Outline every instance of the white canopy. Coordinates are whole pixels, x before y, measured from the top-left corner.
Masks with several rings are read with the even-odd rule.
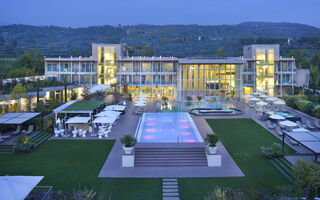
[[[89,122],[90,121],[90,117],[80,117],[76,116],[78,117],[73,117],[69,119],[66,123],[77,124],[84,124]]]
[[[119,117],[120,116],[120,112],[114,111],[105,111],[101,112],[94,116],[99,117],[109,117],[107,116],[114,117]]]
[[[270,96],[263,94],[259,95],[260,98],[268,98]]]
[[[269,91],[267,90],[264,90],[260,92],[264,93],[269,93]]]
[[[120,105],[115,105],[113,108],[114,111],[124,111],[126,108],[126,106]]]
[[[261,101],[259,102],[257,102],[256,105],[264,106],[269,104],[268,103]]]
[[[296,127],[297,125],[297,124],[291,121],[287,120],[283,121],[281,121],[280,124],[284,126],[291,127]]]
[[[138,106],[144,106],[147,105],[143,102],[137,102],[133,105]]]
[[[284,120],[285,118],[285,117],[278,115],[271,115],[269,118],[277,120]]]
[[[250,97],[249,101],[260,101],[260,99],[255,97],[251,98]]]
[[[251,94],[255,95],[261,95],[263,93],[259,92],[255,92]]]
[[[115,105],[110,105],[106,106],[103,110],[108,111],[112,111],[113,110]]]
[[[275,101],[274,104],[279,105],[285,105],[285,102],[280,100],[279,101]]]
[[[246,98],[251,98],[255,96],[249,94],[244,96]]]
[[[297,128],[292,130],[294,132],[308,132],[310,131],[304,128]]]
[[[116,117],[113,117],[109,116],[107,117],[99,117],[95,119],[92,123],[98,123],[107,124],[111,124],[115,122],[116,121]]]
[[[264,100],[268,101],[277,101],[278,99],[274,97],[269,97]]]
[[[110,88],[110,85],[100,84],[96,85],[95,85],[88,91],[91,93],[99,92],[103,92],[108,88]]]
[[[139,97],[148,97],[150,95],[144,94],[140,94]]]
[[[0,199],[7,200],[24,200],[33,189],[44,177],[42,176],[0,176]]]

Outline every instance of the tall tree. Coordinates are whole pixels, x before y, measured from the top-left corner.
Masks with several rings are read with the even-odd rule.
[[[17,63],[19,67],[24,67],[30,69],[34,69],[35,72],[40,75],[44,73],[44,62],[41,51],[40,49],[30,49],[30,50],[26,52],[21,56],[17,59]]]
[[[226,52],[225,54],[224,48],[219,48],[217,49],[216,49],[215,53],[212,55],[215,57],[226,57]]]
[[[11,99],[15,99],[17,98],[26,96],[27,91],[25,87],[20,83],[18,83],[10,93],[10,95]]]
[[[288,55],[287,53],[287,57],[293,57],[295,58],[296,66],[299,68],[308,68],[310,67],[310,63],[309,63],[307,58],[308,56],[308,52],[306,50],[302,49],[294,49],[296,50],[292,50]]]
[[[154,56],[155,53],[151,45],[152,44],[147,43],[149,44],[144,45],[142,49],[139,51],[139,55],[142,56]]]

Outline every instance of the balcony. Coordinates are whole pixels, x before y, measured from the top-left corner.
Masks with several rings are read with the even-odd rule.
[[[246,68],[242,71],[245,73],[254,73],[254,68]]]
[[[246,85],[253,85],[254,83],[254,81],[252,80],[247,80],[243,81],[243,84]]]
[[[291,85],[289,86],[294,85],[296,84],[296,82],[294,79],[293,81],[289,80],[281,80],[283,81],[279,81],[278,80],[277,85],[283,85],[281,86],[286,85]]]

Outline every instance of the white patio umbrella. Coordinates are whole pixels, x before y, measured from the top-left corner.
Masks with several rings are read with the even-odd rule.
[[[144,94],[140,94],[139,97],[148,97],[150,95]]]
[[[310,131],[304,128],[297,128],[292,130],[294,132],[310,132]]]
[[[256,92],[252,93],[253,95],[257,96],[263,94],[260,92]]]
[[[100,92],[104,92],[106,89],[112,87],[110,85],[100,84],[96,84],[98,85],[94,85],[89,91],[91,93]]]
[[[297,124],[291,121],[287,120],[283,121],[281,121],[280,124],[284,126],[291,127],[296,127],[297,125]]]
[[[260,98],[268,98],[270,96],[263,94],[259,95]]]
[[[260,92],[265,93],[269,93],[269,91],[267,90],[263,90]]]
[[[273,97],[269,97],[264,100],[269,101],[271,101],[269,102],[276,101],[278,100],[278,98]]]
[[[0,199],[7,200],[24,200],[33,189],[44,177],[42,176],[0,176]]]
[[[145,102],[137,102],[133,105],[138,106],[145,106],[146,105]]]
[[[253,98],[254,96],[249,94],[244,96],[246,98]]]
[[[263,106],[268,105],[268,103],[261,101],[259,102],[257,102],[256,105]]]
[[[250,97],[249,101],[260,101],[260,99],[255,97],[251,98]]]
[[[109,105],[105,107],[104,110],[107,111],[112,111],[115,105]]]
[[[107,124],[111,124],[115,122],[117,118],[115,117],[107,116],[109,117],[99,117],[95,119],[92,123],[96,123]]]
[[[287,104],[283,101],[279,100],[279,101],[272,102],[276,105],[283,105]]]
[[[269,117],[269,118],[277,120],[283,120],[286,118],[280,115],[272,115],[270,116]]]
[[[115,117],[119,117],[121,113],[116,111],[105,111],[101,112],[94,116],[99,117],[108,117],[106,116]]]

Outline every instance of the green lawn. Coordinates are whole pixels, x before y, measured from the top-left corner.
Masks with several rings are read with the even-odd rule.
[[[100,105],[104,103],[104,101],[96,100],[80,100],[82,101],[78,101],[70,105],[66,108],[65,107],[64,111],[92,111],[98,107]]]
[[[276,171],[262,155],[260,150],[261,146],[270,146],[273,142],[277,142],[281,143],[281,141],[253,120],[249,119],[208,119],[207,121],[216,134],[220,136],[222,142],[237,164],[245,175],[245,177],[233,178],[196,178],[180,179],[180,192],[182,195],[183,199],[202,199],[208,192],[213,190],[217,185],[225,187],[238,188],[244,188],[250,190],[274,188],[275,185],[281,185],[288,184],[278,171]],[[286,147],[289,153],[294,153],[296,152],[287,146]]]
[[[109,199],[110,195],[112,200],[117,199],[161,199],[161,179],[117,179],[97,178],[98,175],[115,141],[83,140],[55,140],[44,143],[32,153],[24,154],[7,154],[9,155],[0,154],[0,175],[39,175],[46,176],[39,185],[53,185],[55,190],[71,190],[86,186],[89,188],[93,187],[96,192],[105,199]]]

